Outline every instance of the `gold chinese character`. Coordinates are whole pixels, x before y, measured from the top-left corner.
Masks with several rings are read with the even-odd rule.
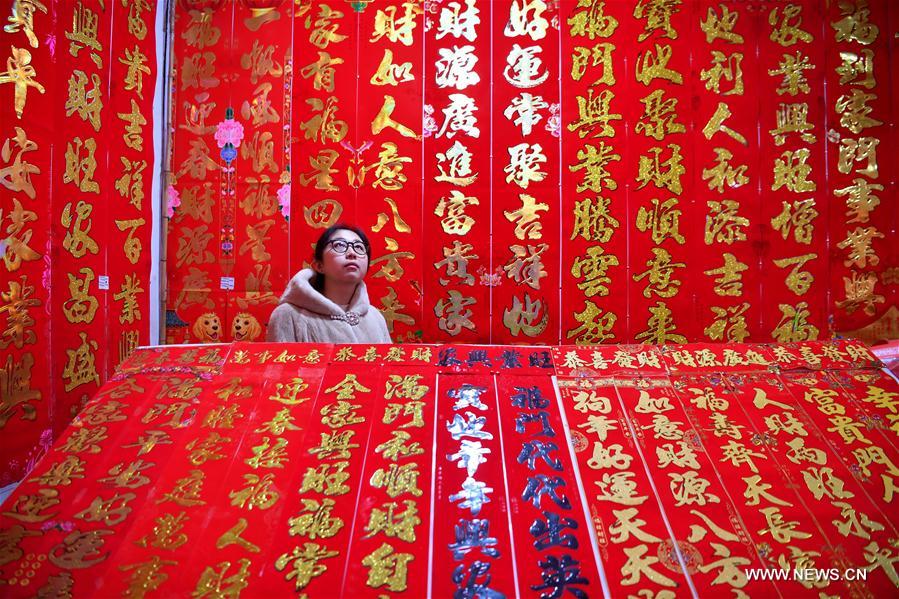
[[[69,455],[60,462],[55,463],[45,472],[39,476],[28,480],[31,482],[35,482],[41,485],[52,486],[70,485],[74,479],[81,479],[85,478],[84,471],[85,461],[80,459],[74,455]]]
[[[339,23],[333,23],[332,20],[339,20],[345,16],[342,12],[334,10],[326,4],[320,4],[317,19],[312,23],[311,16],[307,18],[305,25],[306,29],[310,29],[314,23],[314,28],[311,32],[309,38],[309,42],[320,49],[326,49],[330,43],[339,43],[345,40],[348,36],[336,33],[340,25]]]
[[[777,127],[768,132],[774,137],[775,145],[780,146],[785,143],[788,134],[799,134],[800,139],[804,142],[809,143],[815,143],[816,139],[814,135],[808,132],[815,128],[807,121],[808,111],[808,103],[797,103],[787,104],[781,103],[778,108],[776,114],[776,119]]]
[[[413,67],[411,62],[406,62],[399,64],[393,63],[393,53],[391,49],[385,47],[383,56],[375,72],[369,82],[374,85],[382,86],[386,85],[395,86],[405,82],[413,81],[415,78],[411,71]],[[334,64],[340,64],[336,61],[338,60],[342,63],[342,59],[335,59]]]
[[[616,48],[614,44],[606,42],[598,42],[591,47],[575,46],[572,55],[571,79],[575,81],[580,81],[586,73],[588,67],[601,67],[601,76],[590,84],[592,86],[601,84],[613,86],[616,82],[613,69],[612,53]]]
[[[76,136],[73,141],[67,143],[65,155],[65,170],[63,176],[63,183],[73,183],[80,191],[100,194],[99,184],[92,179],[97,166],[95,155],[97,147],[95,139],[91,138],[84,140]],[[82,158],[82,150],[84,150],[84,155]]]
[[[648,277],[647,285],[643,291],[643,296],[649,298],[654,293],[660,297],[669,298],[677,295],[681,281],[673,277],[675,268],[684,268],[686,263],[672,262],[670,253],[663,248],[651,248],[653,256],[645,263],[649,268],[641,273],[633,274],[633,281],[639,281]]]
[[[294,547],[292,552],[283,554],[275,561],[275,569],[282,573],[292,562],[291,570],[284,576],[287,581],[295,579],[295,590],[299,591],[308,585],[312,578],[319,576],[327,570],[327,566],[318,562],[324,559],[328,559],[339,555],[339,551],[331,551],[315,543],[304,543],[302,551],[299,547]],[[320,6],[327,8],[326,4]]]
[[[604,187],[611,190],[617,189],[618,185],[606,168],[611,161],[621,161],[621,156],[614,152],[614,148],[607,146],[603,140],[597,148],[588,144],[577,152],[578,163],[569,166],[570,172],[576,172],[583,169],[585,174],[582,182],[577,185],[576,190],[579,193],[589,190],[599,194]]]
[[[123,595],[129,598],[137,599],[157,589],[169,579],[169,574],[161,571],[164,566],[176,566],[179,562],[171,560],[163,560],[157,555],[153,555],[148,561],[123,565],[119,566],[119,570],[125,572],[133,570],[128,579],[130,584]]]
[[[782,317],[775,328],[772,332],[772,337],[776,340],[783,343],[790,342],[813,340],[818,337],[819,329],[806,321],[811,314],[808,309],[808,304],[805,302],[799,302],[795,307],[785,304],[779,304],[779,308],[782,314]]]
[[[574,239],[578,236],[588,241],[596,241],[602,243],[608,242],[611,238],[614,231],[620,225],[619,221],[612,216],[609,209],[611,200],[601,197],[587,198],[575,202],[574,213],[574,222],[570,239]]]
[[[638,19],[646,19],[644,31],[637,39],[640,43],[652,36],[653,32],[661,30],[659,37],[665,37],[671,39],[677,39],[678,33],[671,24],[671,18],[680,10],[681,0],[638,0],[633,11],[633,16]]]
[[[277,78],[282,76],[283,72],[283,67],[272,58],[275,49],[275,45],[263,46],[258,39],[254,39],[252,48],[246,53],[241,56],[240,61],[241,67],[249,71],[250,81],[251,85],[256,85],[260,78],[268,76]]]
[[[146,548],[150,547],[170,551],[178,548],[187,543],[189,539],[187,535],[181,531],[188,520],[187,512],[181,511],[177,515],[170,513],[163,514],[155,519],[156,524],[150,533],[134,542],[139,546]]]
[[[531,239],[542,239],[542,225],[539,220],[539,212],[544,212],[549,210],[549,205],[541,202],[537,202],[536,198],[527,194],[519,194],[519,198],[522,203],[521,207],[512,211],[504,211],[503,214],[508,221],[516,225],[514,232],[515,236],[520,240]]]
[[[472,297],[463,296],[459,291],[454,289],[448,291],[448,297],[440,299],[434,307],[434,313],[438,318],[438,327],[453,337],[457,335],[464,329],[474,330],[476,325],[469,319],[474,313],[467,307],[476,304],[476,300]]]
[[[723,123],[732,115],[730,108],[723,102],[719,102],[715,112],[704,127],[703,132],[706,139],[711,140],[713,136],[719,132],[724,133],[742,145],[748,146],[748,141],[743,135]]]
[[[317,98],[310,98],[305,101],[310,105],[312,113],[320,112],[307,121],[300,124],[300,128],[304,133],[304,138],[317,142],[320,136],[323,143],[328,142],[339,143],[348,133],[348,125],[346,121],[336,119],[336,113],[338,109],[338,98],[331,96],[325,101]]]
[[[784,187],[794,193],[803,193],[817,190],[816,182],[807,180],[812,171],[812,166],[807,164],[811,152],[806,147],[793,151],[786,151],[777,159],[773,170],[774,178],[771,186],[772,192]]]
[[[148,58],[141,50],[139,46],[135,45],[134,49],[130,50],[126,48],[124,50],[124,56],[118,58],[118,62],[128,67],[124,80],[124,91],[134,91],[139,98],[143,99],[143,75],[151,75],[151,70],[147,64]]]
[[[585,296],[590,297],[597,295],[604,296],[610,294],[606,285],[612,281],[606,274],[610,266],[619,266],[618,256],[606,254],[602,246],[596,245],[588,248],[584,257],[579,256],[575,258],[570,271],[573,276],[583,280],[577,283],[578,288],[584,291]]]
[[[373,135],[377,135],[387,128],[391,128],[403,136],[419,140],[422,138],[409,127],[395,120],[391,117],[396,107],[396,102],[393,96],[385,94],[382,106],[378,113],[371,122],[371,131]]]
[[[677,343],[686,343],[686,338],[682,335],[676,333],[676,327],[674,323],[671,310],[662,302],[657,302],[656,305],[649,307],[650,317],[647,322],[648,329],[636,335],[634,339],[644,343],[659,344],[672,342]]]
[[[28,523],[39,523],[44,521],[59,514],[60,512],[42,513],[52,508],[60,503],[59,492],[57,489],[38,489],[36,494],[20,494],[7,511],[2,512],[3,515],[13,519]]]
[[[24,32],[32,48],[38,48],[39,44],[34,29],[33,22],[35,14],[39,11],[45,14],[47,14],[47,7],[37,0],[13,0],[11,10],[11,14],[7,19],[9,23],[3,27],[5,32],[10,33]]]
[[[704,272],[707,276],[716,276],[714,290],[717,295],[722,296],[742,296],[742,273],[748,269],[747,265],[740,262],[732,253],[723,253],[724,265]]]
[[[126,113],[117,113],[118,118],[126,123],[125,132],[122,138],[126,146],[137,151],[143,151],[143,126],[147,124],[146,118],[141,114],[140,107],[132,97],[131,102],[131,111]]]
[[[700,28],[705,34],[707,43],[711,44],[715,39],[722,39],[733,44],[744,44],[744,37],[734,31],[737,21],[740,15],[737,11],[733,11],[723,4],[718,5],[722,12],[721,16],[717,15],[717,10],[713,7],[709,6],[707,12],[706,19],[700,22]]]
[[[249,559],[240,558],[238,569],[234,574],[227,575],[232,565],[230,561],[224,561],[212,566],[207,566],[201,574],[194,591],[191,596],[198,599],[206,596],[217,597],[238,597],[241,591],[248,586],[250,574],[249,570],[251,563]]]
[[[71,55],[76,58],[83,46],[94,51],[90,55],[98,68],[102,68],[102,61],[99,55],[103,48],[98,39],[98,33],[99,17],[97,13],[84,7],[83,3],[79,0],[78,4],[73,13],[72,32],[65,31],[66,38],[71,42],[69,49]]]
[[[586,36],[590,39],[610,37],[618,27],[618,22],[614,17],[605,15],[605,2],[601,0],[578,0],[577,4],[567,22],[570,27],[570,35],[581,37]]]
[[[693,470],[689,470],[683,473],[671,472],[667,473],[670,479],[669,486],[671,492],[676,501],[674,506],[689,505],[698,505],[702,506],[713,503],[720,503],[720,498],[716,495],[707,491],[711,483],[708,479],[702,478],[698,472]]]
[[[815,226],[811,222],[820,214],[814,207],[815,203],[814,198],[806,200],[798,200],[791,202],[782,201],[782,212],[770,221],[772,228],[781,233],[782,239],[786,240],[790,235],[791,229],[795,242],[803,244],[811,244]]]
[[[87,91],[88,77],[84,71],[74,70],[68,81],[68,95],[65,107],[67,117],[77,112],[78,116],[89,123],[95,131],[99,131],[101,123],[101,112],[103,108],[101,82],[98,74],[92,72],[90,80],[92,88]]]
[[[369,569],[366,585],[376,588],[386,585],[389,590],[395,592],[405,591],[407,587],[407,564],[415,557],[411,553],[396,553],[394,548],[389,544],[385,542],[377,549],[362,559],[362,564]]]
[[[853,270],[850,277],[843,277],[845,293],[845,298],[836,302],[836,306],[850,314],[861,308],[869,316],[874,316],[876,312],[876,304],[885,302],[885,296],[875,293],[877,282],[877,274],[870,272],[861,274]]]
[[[617,320],[617,316],[609,312],[604,313],[594,302],[587,300],[583,312],[573,314],[573,319],[581,325],[566,332],[566,339],[575,339],[575,343],[584,344],[600,343],[606,340],[615,338],[611,331]]]
[[[858,139],[842,138],[840,142],[838,164],[838,171],[845,174],[852,173],[853,162],[867,162],[865,168],[856,170],[855,173],[874,179],[878,178],[879,174],[877,159],[877,150],[880,140],[872,137],[862,137]],[[883,190],[881,186],[872,185],[871,189]],[[856,178],[855,185],[862,185],[861,180]],[[845,191],[841,194],[838,190],[837,195],[845,195]]]
[[[835,42],[857,42],[867,46],[876,40],[879,33],[879,27],[869,22],[870,12],[868,5],[868,0],[858,0],[858,2],[852,2],[844,1],[839,3],[840,11],[842,18],[830,24],[836,33]]]
[[[779,13],[781,7],[776,7],[769,13],[768,22],[772,27],[772,31],[769,35],[769,39],[782,46],[787,47],[795,44],[800,41],[804,43],[810,43],[814,40],[812,35],[801,29],[802,21],[802,6],[797,4],[789,4],[783,7],[783,12]]]
[[[123,175],[114,182],[114,186],[121,196],[128,199],[131,205],[140,210],[142,205],[142,201],[145,196],[144,187],[144,177],[143,172],[147,166],[146,160],[131,160],[124,156],[118,156],[123,167]],[[199,203],[196,198],[195,191],[198,187],[193,187],[194,192],[186,191],[185,198],[182,202],[186,213],[197,213]],[[209,218],[204,220],[211,222],[211,213]],[[136,221],[123,221],[127,223]],[[212,195],[208,195],[210,201]],[[209,205],[211,209],[211,200]]]
[[[858,268],[864,268],[870,263],[873,267],[880,263],[880,258],[874,250],[872,244],[875,239],[885,238],[884,234],[878,231],[876,227],[857,227],[853,230],[847,232],[847,237],[836,245],[838,248],[848,250],[848,255],[844,262],[845,267],[854,266]]]
[[[466,196],[458,190],[452,190],[449,196],[442,196],[434,211],[435,215],[441,217],[441,226],[444,232],[449,235],[467,235],[476,222],[474,218],[465,214],[465,210],[468,205],[480,205],[478,198],[473,196]]]
[[[723,193],[725,184],[730,188],[738,188],[748,183],[749,179],[745,174],[749,165],[741,165],[735,168],[728,162],[733,158],[733,154],[727,149],[720,147],[714,148],[717,162],[715,166],[711,168],[703,169],[702,174],[702,179],[708,182],[708,188]]]
[[[869,116],[873,109],[867,102],[877,99],[877,95],[865,93],[859,89],[852,89],[849,94],[844,94],[838,97],[835,106],[835,111],[840,115],[840,124],[856,135],[860,133],[865,129],[878,126],[884,123]]]
[[[344,526],[344,521],[339,517],[332,517],[331,512],[336,504],[334,500],[327,498],[323,498],[320,504],[316,499],[303,498],[301,515],[288,519],[289,534],[293,536],[299,535],[308,537],[311,541],[317,538],[329,538],[335,536]]]
[[[715,306],[710,307],[716,319],[702,332],[714,341],[722,341],[742,343],[749,335],[745,315],[749,308],[749,304],[745,302],[740,304],[724,308]]]
[[[676,122],[678,98],[664,98],[664,89],[657,89],[640,100],[644,105],[644,113],[635,127],[635,131],[661,141],[667,134],[682,133],[687,130],[683,124]]]
[[[744,87],[741,63],[744,56],[742,52],[738,52],[728,55],[720,51],[712,50],[712,66],[700,72],[700,81],[704,81],[706,89],[721,95],[743,95]],[[729,90],[722,92],[721,87],[722,77],[725,81],[734,83]]]
[[[797,50],[795,56],[787,54],[783,54],[777,69],[768,69],[768,74],[773,76],[782,75],[783,79],[776,92],[779,95],[788,94],[794,97],[800,93],[808,94],[810,90],[804,71],[815,69],[815,65],[811,64],[809,58],[801,54],[801,51]]]
[[[95,353],[98,348],[97,342],[93,340],[89,341],[85,332],[78,332],[81,343],[76,349],[66,349],[67,361],[62,374],[65,384],[64,389],[68,392],[77,387],[89,383],[100,384],[100,378],[95,366]]]
[[[231,442],[231,438],[222,436],[217,432],[213,431],[205,438],[201,440],[199,437],[195,438],[184,447],[190,451],[188,459],[194,466],[199,466],[207,462],[222,459],[228,456],[219,452],[224,449],[220,446]]]
[[[504,308],[502,323],[509,330],[511,334],[516,336],[522,333],[529,337],[534,337],[539,335],[545,330],[549,320],[549,314],[541,299],[535,300],[526,292],[522,299],[513,295],[511,307]]]
[[[398,18],[396,14],[400,7],[391,6],[383,10],[378,10],[375,16],[372,35],[369,42],[375,42],[385,37],[391,42],[399,42],[406,46],[412,46],[414,41],[413,32],[417,24],[417,16],[423,14],[423,9],[417,3],[405,1],[402,5],[403,13]]]
[[[189,471],[188,476],[177,480],[172,490],[163,494],[156,502],[158,504],[170,501],[181,507],[192,507],[198,505],[205,505],[207,502],[200,497],[205,479],[205,474],[203,471],[194,469]]]
[[[256,508],[267,510],[278,501],[280,494],[273,486],[274,482],[274,474],[268,473],[261,476],[254,474],[243,474],[245,486],[241,489],[230,491],[229,496],[231,505],[249,510]]]
[[[687,171],[681,164],[682,157],[679,144],[668,144],[668,148],[671,152],[670,157],[662,163],[660,159],[663,148],[655,147],[649,149],[651,156],[640,156],[637,179],[640,184],[636,189],[641,189],[651,182],[658,188],[665,188],[678,195],[682,192],[681,178]],[[661,167],[668,167],[664,172]]]
[[[28,50],[11,46],[11,57],[6,60],[7,71],[0,73],[0,85],[8,83],[13,84],[13,105],[17,118],[21,119],[27,100],[27,91],[29,87],[33,87],[43,94],[46,88],[35,80],[37,74],[35,69],[31,64],[32,56]]]
[[[622,114],[610,113],[610,103],[615,94],[609,89],[602,90],[595,98],[592,88],[588,88],[587,97],[579,96],[575,97],[578,107],[578,120],[567,125],[568,131],[573,132],[577,131],[581,139],[590,136],[594,138],[603,137],[612,137],[616,134],[611,124],[611,121],[622,120]]]
[[[5,188],[15,192],[23,192],[31,199],[35,199],[35,190],[31,180],[31,174],[40,174],[41,170],[38,166],[28,163],[23,157],[25,153],[37,151],[39,146],[34,142],[28,139],[25,130],[19,127],[15,127],[15,136],[6,139],[0,151],[0,159],[8,163],[15,150],[15,157],[10,165],[0,168],[0,182]],[[15,144],[16,150],[11,143]]]
[[[759,510],[765,517],[768,527],[757,532],[761,535],[766,534],[770,534],[774,540],[780,543],[790,543],[794,538],[803,539],[810,538],[811,534],[796,530],[800,523],[797,521],[785,521],[779,507],[767,507]]]
[[[636,80],[644,85],[649,86],[652,81],[656,79],[663,79],[679,85],[683,83],[683,76],[675,70],[668,68],[668,64],[673,54],[673,49],[671,45],[663,45],[655,43],[655,55],[651,49],[637,55],[636,64]]]
[[[788,289],[798,296],[804,295],[809,290],[814,278],[810,272],[802,270],[806,263],[818,257],[816,253],[811,253],[790,258],[785,258],[773,261],[778,268],[785,268],[789,266],[793,266],[793,268],[785,280],[786,285]]]
[[[415,527],[421,523],[415,503],[411,500],[403,500],[405,508],[401,513],[397,511],[398,503],[394,502],[385,503],[378,508],[373,507],[365,530],[367,534],[362,538],[369,538],[378,533],[382,533],[389,537],[394,537],[409,542],[416,542]]]
[[[47,554],[49,561],[58,567],[68,570],[89,568],[109,558],[109,552],[103,552],[105,542],[104,537],[113,534],[113,530],[103,529],[97,529],[85,532],[76,530],[70,534],[60,543],[54,546]]]
[[[0,293],[0,316],[6,316],[6,327],[0,334],[0,349],[6,349],[11,344],[18,348],[22,348],[25,343],[33,344],[37,340],[33,327],[35,322],[28,310],[43,304],[40,300],[32,297],[35,291],[34,287],[27,284],[27,278],[23,275],[18,282],[12,280],[8,281],[9,289]]]
[[[840,53],[841,61],[841,65],[835,69],[836,73],[840,75],[839,84],[860,86],[869,89],[873,89],[876,85],[873,60],[874,60],[874,53],[872,49],[864,48],[859,53],[844,51]]]
[[[418,478],[420,473],[418,470],[418,464],[414,463],[405,464],[401,466],[395,463],[390,463],[386,470],[383,468],[379,468],[371,475],[370,484],[375,488],[383,488],[389,497],[394,498],[405,493],[409,493],[417,497],[422,496],[422,491],[418,486]]]

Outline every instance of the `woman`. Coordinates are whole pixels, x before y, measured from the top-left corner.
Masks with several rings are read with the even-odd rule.
[[[338,224],[325,230],[316,243],[312,269],[303,269],[292,278],[270,318],[267,333],[267,340],[277,342],[362,343],[392,343],[385,320],[378,310],[370,306],[364,279],[368,269],[371,253],[369,241],[359,228]]]

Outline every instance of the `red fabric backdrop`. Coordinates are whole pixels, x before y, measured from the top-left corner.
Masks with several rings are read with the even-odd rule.
[[[311,246],[323,228],[341,219],[369,231],[375,255],[368,281],[372,302],[383,310],[396,340],[528,343],[801,341],[849,331],[872,341],[897,335],[894,147],[896,8],[884,0],[844,2],[596,1],[509,0],[434,2],[293,2],[255,19],[236,1],[206,16],[178,11],[176,20],[173,182],[183,201],[168,225],[168,342],[261,338],[271,309],[286,280],[310,260]],[[230,106],[245,130],[233,173],[226,174],[212,134]],[[289,187],[289,211],[278,209],[277,189]]]

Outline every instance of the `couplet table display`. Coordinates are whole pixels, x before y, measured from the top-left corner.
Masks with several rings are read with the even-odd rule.
[[[5,596],[222,596],[595,597],[894,595],[899,587],[895,494],[899,487],[899,387],[862,344],[809,342],[788,345],[556,346],[233,344],[139,349],[120,367],[4,505],[0,519],[0,581]],[[759,573],[788,572],[776,581]]]
[[[889,208],[896,191],[896,42],[899,6],[889,0],[750,2],[729,0],[380,0],[376,2],[306,1],[268,2],[266,11],[251,10],[244,1],[175,5],[170,189],[180,200],[167,223],[167,343],[262,340],[270,312],[289,278],[310,261],[312,245],[325,228],[341,221],[359,225],[372,240],[373,257],[367,281],[371,304],[381,310],[396,342],[511,343],[572,343],[799,342],[850,332],[868,341],[897,337],[897,211]]]

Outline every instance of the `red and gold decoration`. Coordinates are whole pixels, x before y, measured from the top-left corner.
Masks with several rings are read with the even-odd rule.
[[[558,346],[231,344],[139,349],[125,361],[5,504],[0,517],[0,576],[6,597],[133,594],[375,597],[382,596],[639,596],[802,595],[891,596],[899,589],[896,510],[898,386],[862,344],[841,342],[802,342],[776,345]]]
[[[6,70],[0,70],[0,224],[2,232],[0,303],[0,424],[3,440],[0,486],[19,480],[99,388],[116,366],[140,345],[149,343],[153,157],[153,107],[156,85],[156,5],[142,0],[53,2],[33,0],[14,0],[3,8],[0,44]]]
[[[895,26],[898,11],[884,0],[741,2],[713,0],[565,0],[317,2],[253,2],[241,0],[205,12],[178,10],[176,20],[174,182],[183,204],[169,224],[168,342],[262,338],[267,318],[286,280],[311,259],[311,246],[323,228],[340,221],[357,224],[370,233],[374,254],[368,281],[372,302],[384,313],[396,342],[570,343],[803,342],[845,333],[872,341],[897,337],[896,211],[887,206],[895,190],[895,129]],[[245,145],[230,166],[212,153],[208,127],[221,120],[230,105],[247,131]],[[251,321],[252,336],[235,322]]]

